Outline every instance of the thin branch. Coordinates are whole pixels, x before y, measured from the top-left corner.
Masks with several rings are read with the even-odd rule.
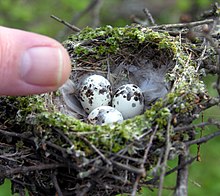
[[[145,169],[140,168],[136,168],[130,165],[126,165],[115,161],[112,161],[113,165],[119,168],[130,171],[131,172],[137,174],[141,174],[142,175],[145,171]]]
[[[70,146],[71,150],[72,153],[73,151],[75,156],[76,155],[76,151],[75,151],[73,142],[66,136],[63,132],[56,128],[53,129],[64,138],[66,142],[70,144],[71,148]]]
[[[165,149],[164,160],[161,166],[161,172],[159,185],[158,196],[162,196],[163,184],[166,171],[167,162],[168,158],[171,145],[170,138],[171,125],[171,121],[172,117],[170,115],[168,122],[166,133],[166,144]]]
[[[73,31],[75,32],[79,32],[82,30],[80,28],[76,27],[76,26],[69,23],[53,15],[51,15],[51,19],[52,18],[59,22],[63,24],[69,28]]]
[[[180,28],[187,27],[185,28],[193,27],[205,24],[213,23],[215,21],[212,19],[207,19],[205,20],[192,22],[186,23],[169,24],[159,25],[149,27],[149,28],[154,29],[161,29],[176,28]]]
[[[130,157],[125,155],[117,154],[112,153],[112,152],[103,151],[101,152],[106,152],[104,153],[114,156],[110,159],[113,160],[117,158],[119,158],[131,161],[138,163],[144,162],[142,161],[144,160],[140,158]]]
[[[3,170],[1,168],[0,178],[6,178],[19,173],[27,173],[33,171],[37,171],[51,169],[55,169],[61,167],[66,167],[66,165],[64,164],[42,164],[38,165],[25,167],[19,167],[10,169],[6,168]]]
[[[31,140],[32,139],[28,137],[26,133],[22,134],[14,132],[10,132],[5,130],[0,129],[0,134],[5,135],[3,136],[16,137],[22,139],[27,139]]]
[[[217,54],[216,64],[218,77],[217,78],[216,85],[216,89],[218,93],[218,94],[220,98],[220,52],[219,45],[218,41],[217,44],[212,37],[208,34],[204,34],[205,38],[208,40],[211,45],[215,50]]]
[[[177,166],[170,170],[165,173],[165,176],[169,175],[175,172],[179,169],[187,165],[189,165],[193,163],[197,158],[197,156],[196,156],[192,158],[183,163],[182,164]],[[155,182],[159,180],[160,176],[155,176],[153,179],[146,181],[146,184],[155,184]]]
[[[55,188],[57,192],[57,196],[63,196],[63,194],[58,183],[56,175],[52,174],[52,176],[51,177]]]
[[[151,24],[152,25],[156,25],[155,21],[152,16],[148,9],[146,8],[144,9],[143,10],[145,14],[146,14],[147,18]]]
[[[186,165],[178,169],[176,184],[175,196],[187,196],[188,188],[188,165]],[[179,160],[178,165],[181,165],[187,161],[189,156],[189,151],[188,146],[185,145],[185,150],[184,148],[183,154],[179,155]]]
[[[91,143],[84,137],[79,136],[79,138],[89,145],[96,153],[100,155],[105,162],[109,165],[112,165],[112,162],[110,160],[106,158],[104,154],[97,149],[96,146],[95,146]]]
[[[201,144],[206,142],[210,140],[215,137],[219,136],[220,134],[220,130],[218,131],[217,131],[211,134],[204,136],[201,138],[194,140],[185,142],[186,145],[189,146],[193,145],[194,144]]]
[[[144,173],[143,174],[139,174],[137,177],[133,187],[132,194],[130,195],[135,196],[138,188],[138,185],[142,176],[143,178],[146,174],[146,170],[145,172],[144,166],[146,162],[150,148],[152,147],[153,140],[157,130],[158,126],[156,126],[150,138],[149,143],[147,146],[146,150],[145,148],[144,158],[143,156],[143,161],[140,168],[144,170]]]
[[[202,128],[206,126],[213,125],[220,126],[220,122],[214,121],[210,119],[211,120],[206,121],[208,122],[203,122],[199,124],[183,126],[179,127],[176,127],[174,128],[174,132],[178,132],[185,131],[197,128]]]

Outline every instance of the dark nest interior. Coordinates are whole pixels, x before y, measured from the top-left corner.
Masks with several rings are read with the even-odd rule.
[[[219,103],[219,98],[209,96],[201,77],[206,73],[217,74],[219,69],[216,59],[219,58],[219,16],[215,14],[218,7],[213,9],[211,17],[196,22],[146,27],[139,25],[114,28],[108,26],[95,29],[86,28],[78,33],[72,35],[63,43],[70,55],[72,62],[72,73],[70,79],[56,92],[24,97],[0,97],[0,133],[1,137],[0,146],[0,183],[2,184],[7,177],[12,183],[12,193],[18,193],[25,196],[25,189],[32,195],[116,195],[122,193],[135,195],[141,187],[156,188],[160,190],[163,186],[163,179],[167,175],[177,171],[177,181],[174,185],[175,192],[180,196],[187,187],[187,166],[199,158],[189,154],[189,146],[200,144],[220,134],[218,132],[198,138],[197,134],[201,127],[212,124],[219,127],[220,123],[212,121],[196,125],[191,124],[199,115],[204,110]],[[87,123],[87,114],[83,110],[78,99],[79,84],[82,78],[92,74],[100,74],[109,80],[114,91],[123,84],[132,83],[138,85],[144,94],[145,102],[145,108],[142,114],[113,125],[94,125]],[[169,160],[177,157],[179,161],[175,167],[170,169],[166,166]],[[219,84],[217,80],[216,89],[220,92]]]

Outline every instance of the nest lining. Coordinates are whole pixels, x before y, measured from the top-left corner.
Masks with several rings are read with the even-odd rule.
[[[14,160],[4,160],[3,165],[8,165],[12,172],[2,172],[15,183],[14,192],[22,191],[25,186],[33,195],[54,195],[58,186],[64,195],[112,195],[131,191],[136,180],[137,176],[145,176],[147,171],[147,177],[142,177],[142,183],[150,184],[149,178],[153,181],[156,177],[154,171],[158,171],[158,160],[162,160],[166,149],[166,140],[170,140],[172,149],[169,154],[170,159],[182,153],[184,138],[192,138],[193,132],[175,133],[173,128],[180,123],[189,123],[195,118],[195,114],[200,110],[201,103],[208,100],[203,83],[200,80],[196,65],[192,61],[190,55],[182,52],[183,46],[174,38],[165,33],[158,33],[146,28],[138,27],[112,28],[108,26],[96,29],[86,29],[78,34],[73,36],[63,43],[72,58],[73,67],[71,88],[62,88],[56,93],[25,97],[7,97],[1,98],[1,126],[5,131],[5,135],[2,140],[9,145],[7,149],[11,152],[20,153],[25,157]],[[107,126],[95,126],[82,122],[85,116],[74,111],[65,100],[64,95],[68,97],[76,92],[77,82],[84,74],[93,73],[103,74],[111,80],[112,84],[118,84],[118,78],[123,78],[122,83],[132,79],[131,75],[136,67],[141,68],[145,71],[154,70],[153,74],[162,74],[162,81],[167,89],[166,97],[155,95],[146,106],[147,110],[144,114],[125,121],[121,124],[117,124],[113,127]],[[21,169],[16,172],[12,169],[20,166],[28,168],[26,172]],[[118,77],[113,77],[119,66],[123,67]],[[12,145],[16,142],[16,148]],[[142,66],[147,64],[147,68]],[[5,149],[1,150],[6,153]]]

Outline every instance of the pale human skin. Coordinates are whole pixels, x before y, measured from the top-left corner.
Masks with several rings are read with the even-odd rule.
[[[43,93],[53,91],[60,87],[68,79],[71,69],[71,64],[70,59],[67,52],[60,43],[55,40],[45,36],[33,33],[20,30],[3,27],[0,27],[0,95],[26,95]]]

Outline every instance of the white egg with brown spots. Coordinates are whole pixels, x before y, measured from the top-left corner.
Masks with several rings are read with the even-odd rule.
[[[131,118],[135,116],[143,113],[144,105],[144,98],[143,94],[141,90],[137,85],[133,84],[127,84],[118,88],[115,93],[112,100],[112,107],[116,108],[118,111],[122,113],[124,119],[126,119]]]
[[[107,79],[100,75],[93,75],[86,77],[82,82],[79,89],[79,99],[81,104],[85,111],[85,112],[89,113],[94,109],[100,106],[105,106],[110,105],[112,96],[111,84],[110,83]]]
[[[121,113],[117,110],[114,108],[110,106],[100,106],[92,111],[88,116],[88,121],[93,124],[100,125],[110,124],[115,123],[119,123],[123,121],[123,117]]]

